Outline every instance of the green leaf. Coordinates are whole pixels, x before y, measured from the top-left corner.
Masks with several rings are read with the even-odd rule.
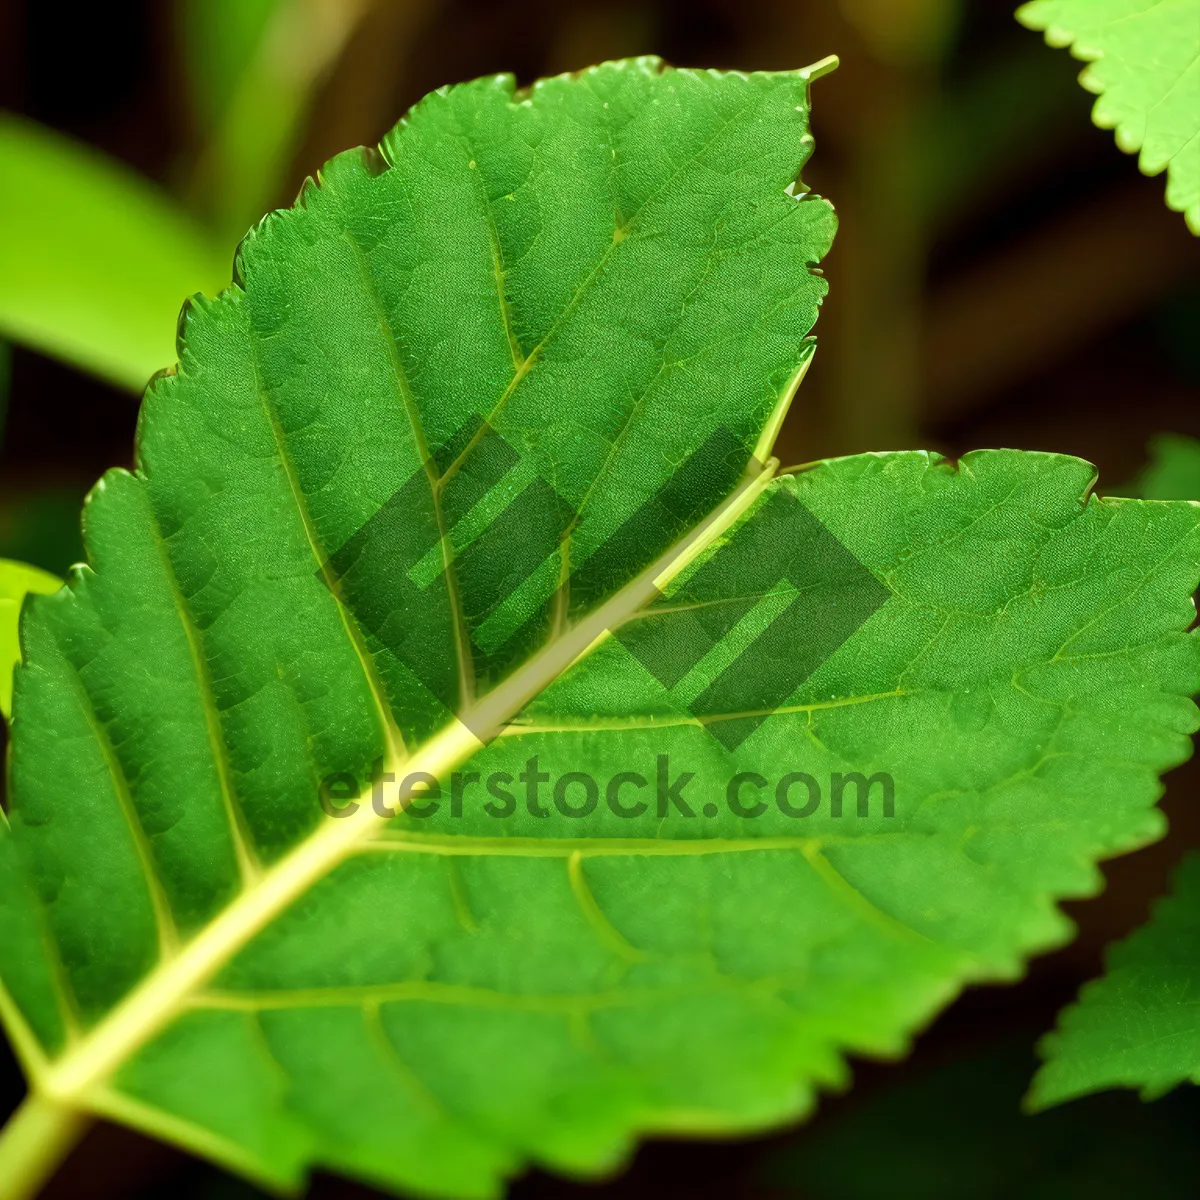
[[[1084,987],[1077,1002],[1063,1011],[1058,1031],[1045,1037],[1041,1049],[1045,1062],[1034,1081],[1029,1100],[1034,1108],[1043,1108],[1105,1088],[1122,1087],[1139,1088],[1144,1099],[1154,1099],[1184,1081],[1200,1082],[1200,855],[1186,859],[1176,874],[1172,895],[1158,902],[1148,923],[1108,950],[1106,975]]]
[[[1034,0],[1018,9],[1017,18],[1029,29],[1043,31],[1048,45],[1069,48],[1073,56],[1089,64],[1080,75],[1080,85],[1097,96],[1092,116],[1097,127],[1114,130],[1118,146],[1127,153],[1139,153],[1139,170],[1150,176],[1168,170],[1166,201],[1170,209],[1183,213],[1191,231],[1200,236],[1200,41],[1200,0]]]
[[[89,565],[26,612],[13,722],[11,831],[0,830],[0,998],[36,1099],[0,1145],[0,1175],[44,1176],[36,1130],[83,1109],[134,1125],[274,1187],[296,1187],[313,1165],[437,1196],[492,1196],[526,1162],[579,1174],[611,1170],[646,1131],[726,1132],[762,1128],[806,1113],[818,1089],[846,1082],[845,1052],[892,1056],[967,981],[1016,977],[1025,957],[1070,935],[1054,900],[1097,890],[1096,860],[1158,836],[1158,772],[1188,756],[1200,662],[1188,629],[1200,555],[1200,521],[1192,507],[1094,498],[1088,464],[1051,454],[859,455],[775,479],[770,445],[809,359],[833,211],[795,181],[808,152],[808,73],[677,72],[640,59],[541,82],[527,95],[502,76],[433,93],[372,153],[340,155],[293,210],[269,216],[243,245],[234,289],[186,310],[179,372],[156,380],[142,408],[136,473],[109,472],[84,509]],[[439,786],[387,821],[373,811],[420,771]]]
[[[1200,500],[1200,441],[1183,435],[1163,434],[1152,439],[1149,446],[1151,461],[1134,483],[1134,494],[1149,500]]]
[[[191,292],[219,287],[229,274],[228,261],[181,210],[135,173],[83,145],[13,115],[0,113],[0,291],[0,335],[26,344],[138,392],[154,372],[172,364],[179,307]]]
[[[179,8],[179,15],[190,95],[195,116],[203,131],[208,132],[217,127],[240,81],[251,68],[256,52],[261,46],[273,12],[291,0],[188,0]]]
[[[30,593],[47,593],[55,591],[63,585],[61,580],[37,567],[0,558],[0,711],[6,719],[11,715],[12,685],[12,670],[21,658],[18,637],[18,618],[25,596]]]

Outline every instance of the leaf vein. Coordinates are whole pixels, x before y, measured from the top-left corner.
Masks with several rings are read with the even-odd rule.
[[[151,512],[150,528],[188,647],[195,675],[205,722],[207,740],[217,773],[223,806],[243,888],[257,879],[261,872],[261,866],[244,810],[237,798],[233,784],[228,748],[224,738],[203,637],[181,588],[156,511],[149,505]]]

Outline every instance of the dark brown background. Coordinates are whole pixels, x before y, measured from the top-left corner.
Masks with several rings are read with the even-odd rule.
[[[783,461],[921,445],[948,453],[999,445],[1077,453],[1095,462],[1110,487],[1128,481],[1143,464],[1145,439],[1161,430],[1200,434],[1200,244],[1162,203],[1163,179],[1146,180],[1089,119],[1091,100],[1073,81],[1078,66],[1015,23],[1009,3],[969,2],[944,55],[918,37],[906,48],[881,41],[870,15],[920,13],[923,0],[660,0],[656,3],[552,3],[546,0],[376,0],[321,88],[278,204],[335,151],[378,138],[406,108],[432,87],[499,70],[514,71],[522,82],[610,57],[654,52],[679,65],[791,68],[837,52],[842,68],[814,86],[816,154],[804,177],[838,206],[842,230],[823,267],[832,287],[817,328],[821,347],[779,442]],[[1032,1066],[1032,1043],[1082,981],[1099,971],[1101,946],[1139,923],[1185,847],[1200,843],[1196,768],[1184,767],[1169,779],[1170,838],[1108,867],[1109,889],[1099,900],[1071,907],[1082,931],[1073,946],[1037,961],[1021,985],[971,992],[919,1039],[914,1056],[901,1066],[855,1064],[856,1088],[801,1129],[735,1143],[650,1143],[615,1181],[582,1186],[534,1175],[514,1186],[513,1198],[957,1196],[945,1163],[965,1157],[977,1195],[1011,1195],[1050,1179],[1051,1163],[1074,1163],[1047,1195],[1121,1195],[1131,1179],[1146,1196],[1194,1195],[1196,1103],[1186,1094],[1144,1109],[1129,1095],[1097,1098],[1041,1118],[1018,1118],[1015,1105]],[[175,4],[125,1],[63,8],[42,0],[0,0],[0,104],[91,142],[171,187],[198,144],[181,68],[182,38]],[[61,571],[80,554],[74,518],[83,494],[105,467],[130,461],[136,401],[68,368],[20,348],[12,353],[7,419],[0,451],[0,552]],[[125,1131],[97,1127],[47,1194],[53,1197],[253,1197],[254,1190]],[[1118,1147],[1119,1167],[1091,1158],[1087,1184],[1073,1158],[1107,1138]],[[0,1065],[0,1102],[16,1104],[21,1086],[13,1064]],[[355,1185],[320,1177],[313,1196],[366,1196]],[[921,1170],[895,1173],[896,1138],[901,1135]],[[904,1120],[921,1104],[929,1119],[909,1129]]]

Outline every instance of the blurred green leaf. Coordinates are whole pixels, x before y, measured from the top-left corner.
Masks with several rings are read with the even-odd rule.
[[[232,96],[257,52],[272,14],[281,6],[281,0],[188,0],[182,7],[181,19],[183,39],[182,55],[186,66],[195,117],[206,135],[219,125]]]
[[[193,102],[207,143],[194,168],[192,192],[197,206],[224,236],[238,241],[253,221],[278,201],[277,191],[294,151],[317,86],[367,7],[363,0],[191,0],[186,9],[187,56],[192,68]]]
[[[1166,198],[1169,208],[1183,213],[1191,231],[1200,237],[1200,0],[1034,0],[1018,9],[1017,19],[1028,28],[1043,31],[1048,45],[1069,48],[1073,56],[1089,64],[1078,77],[1082,87],[1098,95],[1092,117],[1097,127],[1114,130],[1118,146],[1128,154],[1140,151],[1139,169],[1149,176],[1168,170]]]
[[[1034,1081],[1030,1099],[1034,1108],[1043,1108],[1105,1088],[1136,1087],[1150,1100],[1185,1081],[1200,1082],[1200,856],[1191,856],[1178,870],[1172,894],[1157,904],[1149,922],[1109,950],[1106,975],[1084,987],[1077,1002],[1062,1013],[1058,1030],[1045,1039],[1042,1048],[1046,1061]]]
[[[0,711],[6,720],[11,714],[13,668],[21,658],[18,636],[18,620],[24,597],[30,593],[47,593],[56,591],[62,584],[61,580],[33,566],[0,558]]]
[[[1149,446],[1151,461],[1130,490],[1132,494],[1148,500],[1200,500],[1200,441],[1190,437],[1174,434],[1164,434],[1152,439]]]
[[[179,310],[186,296],[200,290],[214,292],[230,279],[229,257],[147,180],[84,145],[9,113],[0,118],[0,301],[0,333],[94,373],[122,387],[140,392],[154,372],[175,360],[174,337]]]

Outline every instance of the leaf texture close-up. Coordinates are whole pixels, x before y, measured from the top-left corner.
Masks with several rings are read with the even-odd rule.
[[[772,443],[811,357],[834,212],[798,180],[809,153],[809,72],[679,71],[639,58],[547,80],[522,93],[503,75],[432,93],[374,150],[334,158],[293,208],[268,215],[241,245],[233,287],[184,309],[177,367],[155,378],[140,412],[136,469],[107,473],[83,511],[88,559],[58,592],[26,602],[13,700],[9,823],[0,826],[0,1007],[32,1088],[9,1145],[8,1196],[29,1195],[45,1173],[34,1134],[89,1114],[108,1117],[192,1150],[265,1185],[296,1190],[314,1167],[437,1196],[490,1197],[529,1163],[584,1176],[616,1169],[642,1133],[753,1131],[807,1114],[819,1089],[845,1086],[845,1054],[891,1057],[968,982],[1017,979],[1027,957],[1071,936],[1056,901],[1098,891],[1096,862],[1159,836],[1159,774],[1189,755],[1200,663],[1190,628],[1200,552],[1200,509],[1186,503],[1096,498],[1093,468],[1070,456],[1012,451],[863,454],[780,471]]]

